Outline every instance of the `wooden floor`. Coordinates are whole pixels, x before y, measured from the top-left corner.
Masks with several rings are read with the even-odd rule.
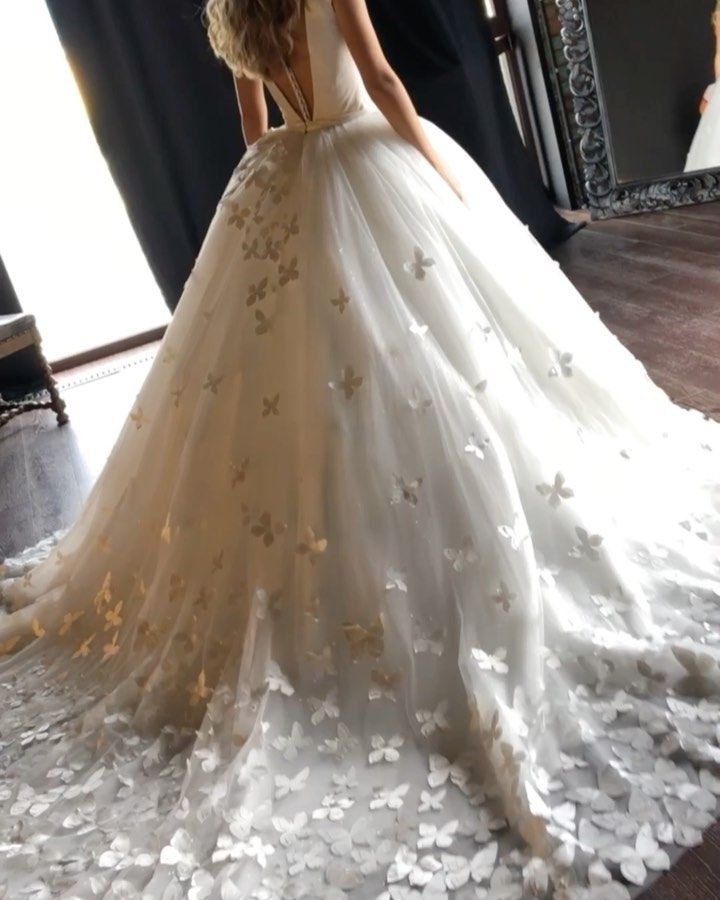
[[[699,409],[720,419],[720,202],[658,213],[593,223],[560,248],[555,255],[568,275],[603,320],[647,367],[652,376],[676,402]]]
[[[555,253],[563,268],[610,328],[645,363],[654,379],[678,402],[695,407],[720,419],[720,203],[671,212],[591,224]],[[49,412],[30,413],[0,430],[0,557],[12,554],[56,529],[70,525],[103,464],[148,369],[156,344],[83,369],[64,373],[60,380],[71,418],[70,425],[58,430]],[[718,900],[720,896],[720,826],[710,830],[702,847],[688,852],[681,861],[642,896],[646,900]]]
[[[153,344],[82,368],[61,373],[57,379],[70,416],[70,424],[58,428],[50,411],[31,412],[18,417],[0,429],[0,559],[14,554],[54,531],[72,523],[104,463],[152,360],[157,345]]]

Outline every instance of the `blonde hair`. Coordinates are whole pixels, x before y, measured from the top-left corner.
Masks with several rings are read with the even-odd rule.
[[[306,0],[207,0],[204,11],[204,18],[210,43],[216,56],[224,61],[232,71],[239,75],[258,77],[267,76],[273,68],[289,60],[293,47],[293,34],[301,16]]]

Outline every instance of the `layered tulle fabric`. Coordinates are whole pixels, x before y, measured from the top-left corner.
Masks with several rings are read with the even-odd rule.
[[[3,594],[10,614],[1,621],[0,881],[9,897],[278,898],[447,898],[618,900],[633,894],[715,819],[720,755],[720,548],[719,426],[674,405],[594,315],[461,149],[428,123],[429,134],[462,186],[467,204],[374,111],[308,134],[278,128],[251,148],[230,181],[170,327],[118,441],[77,522],[54,546],[9,568]]]
[[[685,172],[695,172],[707,169],[720,168],[720,89],[717,81],[709,86],[705,94],[706,106],[697,129],[686,161]]]

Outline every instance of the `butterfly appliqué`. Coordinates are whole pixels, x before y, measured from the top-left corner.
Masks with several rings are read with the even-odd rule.
[[[405,271],[412,275],[419,280],[425,280],[427,269],[435,265],[434,259],[427,257],[422,249],[416,245],[414,249],[412,260],[405,263],[404,267]]]

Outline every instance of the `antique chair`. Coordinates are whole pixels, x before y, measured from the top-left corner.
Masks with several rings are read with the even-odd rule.
[[[38,409],[52,409],[56,415],[58,424],[63,425],[69,420],[65,408],[65,404],[59,393],[49,365],[42,351],[40,335],[36,327],[33,315],[21,313],[0,316],[0,360],[27,347],[32,346],[40,364],[45,383],[45,387],[49,395],[49,400],[5,400],[0,395],[0,426],[4,425],[13,417],[27,411]]]

